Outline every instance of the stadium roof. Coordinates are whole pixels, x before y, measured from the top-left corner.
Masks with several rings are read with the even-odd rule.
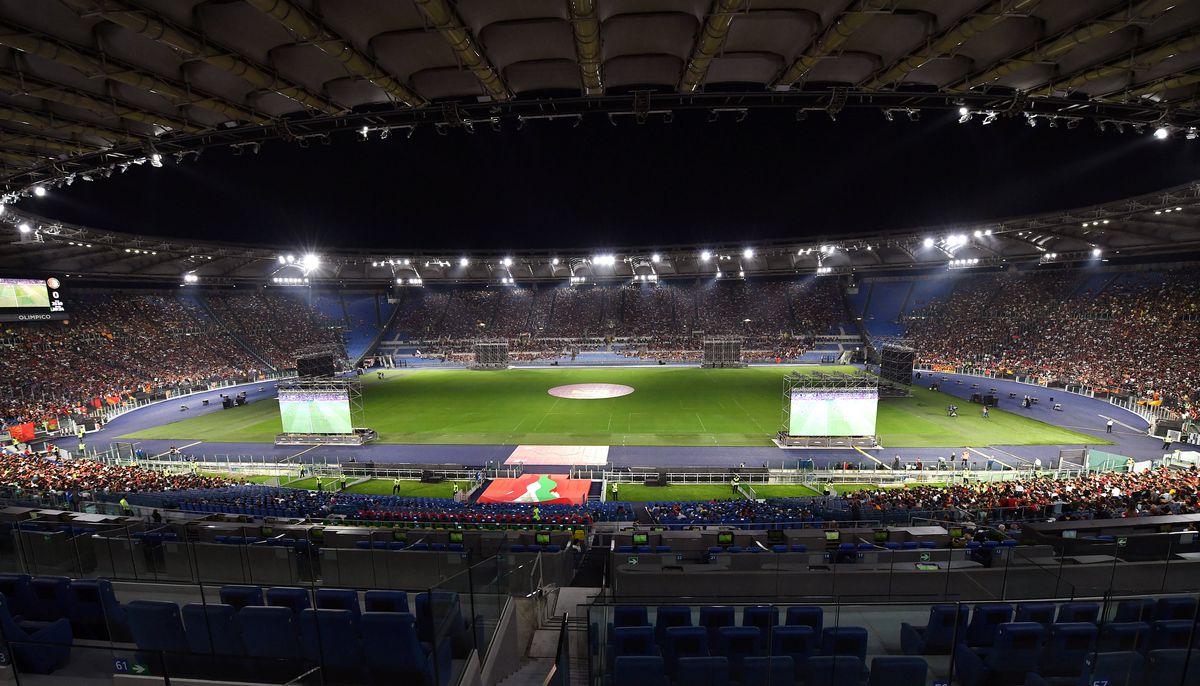
[[[78,177],[87,179],[212,146],[251,147],[265,140],[324,141],[340,130],[378,137],[416,125],[463,129],[550,117],[668,118],[681,109],[739,113],[768,106],[834,118],[846,108],[872,108],[892,117],[919,117],[922,110],[951,110],[977,122],[1012,117],[1073,127],[1084,121],[1194,138],[1200,118],[1200,3],[1180,0],[699,0],[361,0],[355,2],[323,0],[0,0],[0,44],[5,48],[0,86],[0,182],[10,197]]]
[[[202,242],[113,232],[57,222],[9,206],[0,217],[0,274],[10,276],[60,274],[110,280],[212,284],[271,284],[420,285],[438,283],[584,283],[667,279],[677,277],[734,278],[765,275],[840,274],[910,268],[973,269],[1020,263],[1069,264],[1108,260],[1182,258],[1200,251],[1200,180],[1170,190],[1095,206],[1000,221],[869,234],[839,235],[783,241],[663,246],[644,245],[603,251],[541,249],[515,252],[465,252],[454,250],[347,250],[306,252],[293,246],[258,247],[228,243]]]

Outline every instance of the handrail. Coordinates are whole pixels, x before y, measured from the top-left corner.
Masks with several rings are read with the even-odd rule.
[[[570,686],[570,643],[568,629],[568,614],[564,611],[559,626],[559,631],[555,659],[549,673],[543,682],[543,686]]]

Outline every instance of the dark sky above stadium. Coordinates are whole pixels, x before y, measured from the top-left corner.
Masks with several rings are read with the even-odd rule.
[[[43,199],[23,199],[20,207],[65,221],[142,234],[287,246],[485,249],[588,248],[818,236],[969,222],[1077,207],[1148,192],[1200,178],[1200,141],[1158,141],[1148,134],[1100,132],[1089,122],[1075,129],[1024,126],[1021,120],[958,125],[957,114],[925,112],[920,122],[885,122],[878,112],[844,112],[836,123],[815,112],[799,124],[790,112],[755,111],[740,125],[729,115],[710,125],[703,114],[677,114],[673,124],[623,122],[616,128],[599,114],[573,129],[569,121],[533,122],[497,133],[485,126],[440,137],[431,126],[418,129],[411,140],[402,134],[362,143],[349,133],[328,146],[267,143],[257,156],[210,149],[196,162],[134,167],[124,175],[56,190]]]

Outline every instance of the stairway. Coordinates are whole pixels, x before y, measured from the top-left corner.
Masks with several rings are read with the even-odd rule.
[[[251,346],[240,336],[231,329],[223,319],[219,317],[209,304],[204,297],[197,295],[194,300],[214,323],[218,327],[253,358],[263,365],[264,369],[278,371],[276,367],[269,362],[264,356]]]
[[[499,686],[542,686],[554,662],[554,658],[531,658],[527,657],[522,659],[520,667],[513,673],[499,682]]]

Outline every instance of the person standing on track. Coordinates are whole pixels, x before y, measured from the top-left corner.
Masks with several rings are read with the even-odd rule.
[[[401,480],[399,477],[393,478],[392,495],[400,495],[400,490]]]
[[[1113,432],[1114,420],[1109,419],[1106,424],[1106,434],[1112,434]]]

